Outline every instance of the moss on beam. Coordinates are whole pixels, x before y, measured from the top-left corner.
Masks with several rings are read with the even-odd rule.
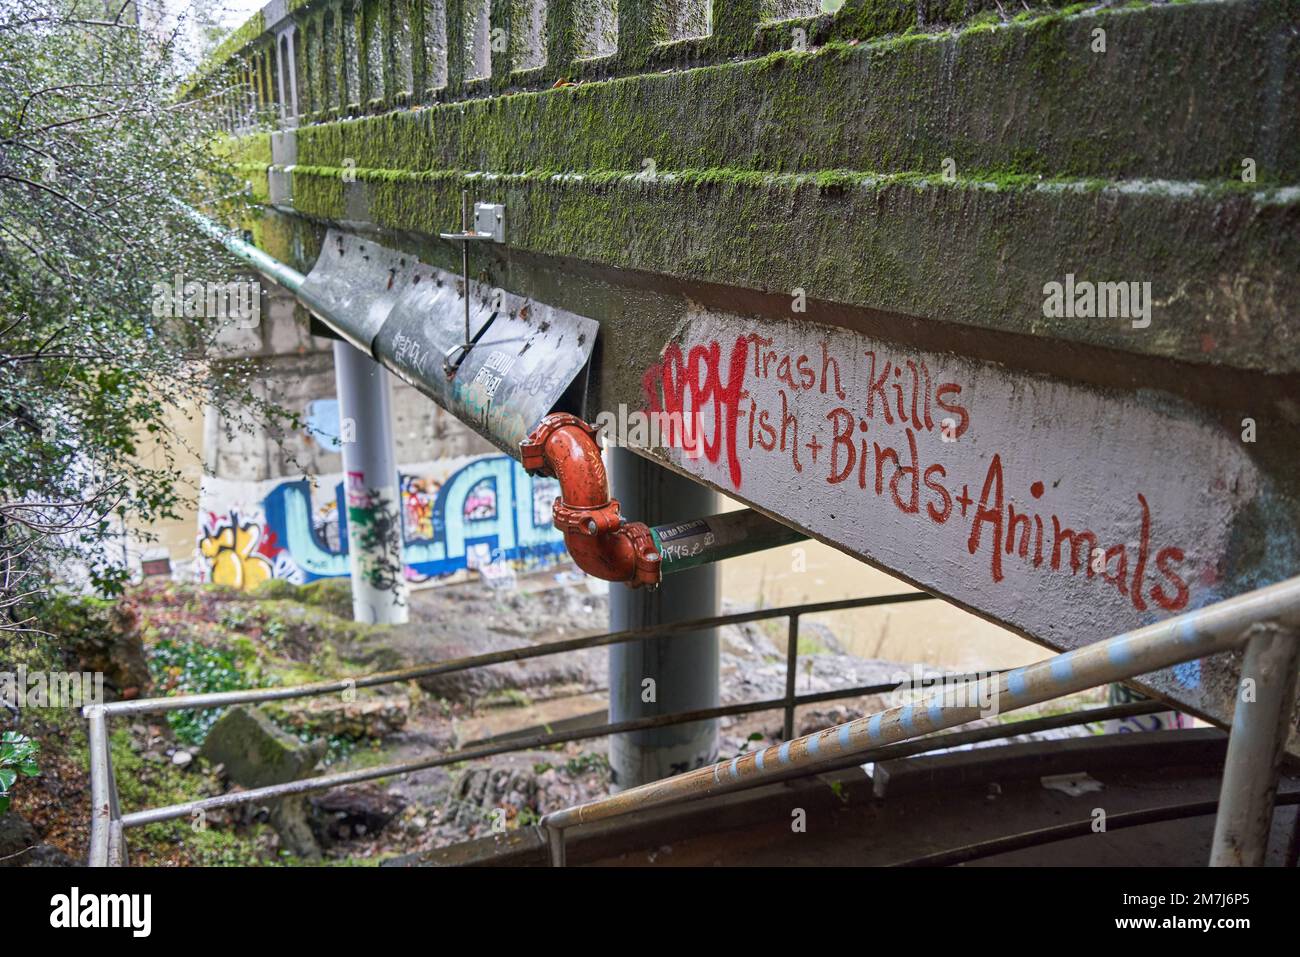
[[[344,184],[341,169],[298,166],[292,171],[295,209],[318,220],[345,220],[368,208],[367,220],[381,229],[432,236],[458,223],[461,188],[469,187],[477,200],[507,204],[511,248],[625,269],[784,293],[802,287],[813,298],[985,328],[1025,333],[1195,362],[1277,372],[1300,372],[1300,334],[1294,330],[1284,304],[1300,301],[1300,248],[1283,240],[1300,232],[1300,191],[1087,181],[1042,181],[1013,172],[953,182],[925,172],[876,177],[844,170],[807,174],[766,174],[748,170],[685,170],[651,180],[620,173],[485,175],[442,171],[356,170],[358,183]],[[1152,282],[1152,326],[1135,330],[1128,321],[1044,318],[1044,285],[1069,275],[1092,281]]]
[[[1001,167],[1051,177],[1212,179],[1238,177],[1244,157],[1256,159],[1260,183],[1300,182],[1300,153],[1282,146],[1300,132],[1300,95],[1275,97],[1259,78],[1274,69],[1276,56],[1300,57],[1294,45],[1275,53],[1292,0],[1244,0],[1232,3],[1198,3],[1077,17],[1062,12],[988,30],[902,35],[864,44],[831,43],[811,52],[780,51],[760,58],[670,73],[656,73],[305,127],[298,131],[300,155],[305,163],[408,169],[474,169],[490,171],[641,169],[647,159],[661,169],[720,167],[795,172],[835,167],[881,171],[934,170],[950,157],[959,171]],[[1101,21],[1109,32],[1110,54],[1091,53],[1091,32]],[[1300,63],[1284,73],[1284,94],[1295,89]]]
[[[237,137],[220,135],[215,138],[211,146],[212,153],[220,159],[235,165],[254,163],[263,164],[263,168],[272,163],[271,133],[267,132],[259,132]]]
[[[189,79],[182,87],[181,96],[186,97],[207,78],[219,70],[236,55],[257,41],[268,30],[263,12],[259,10],[246,21],[234,30],[203,60]]]

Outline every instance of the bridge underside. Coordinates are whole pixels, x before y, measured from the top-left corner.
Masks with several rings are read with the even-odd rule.
[[[506,242],[473,246],[472,281],[598,322],[585,405],[639,452],[851,554],[1056,650],[1066,650],[1293,575],[1300,566],[1300,473],[1294,432],[1300,423],[1300,338],[1291,319],[1300,295],[1300,58],[1295,2],[1237,0],[1095,10],[1038,10],[1014,23],[935,13],[928,4],[849,3],[838,16],[747,26],[716,17],[717,45],[681,43],[523,71],[474,82],[454,72],[429,102],[378,97],[372,115],[329,101],[327,77],[295,129],[241,134],[221,147],[265,207],[250,227],[260,248],[304,271],[314,266],[330,227],[457,273],[460,248],[437,237],[459,228],[462,196],[505,206]],[[1146,690],[1223,725],[1230,718],[1238,671],[1226,655],[1147,676]],[[658,437],[638,430],[641,412],[675,413],[679,429]],[[328,3],[292,15],[308,35]]]

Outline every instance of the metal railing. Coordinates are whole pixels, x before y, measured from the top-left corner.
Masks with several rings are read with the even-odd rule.
[[[979,680],[969,700],[1010,700],[1009,711],[1243,646],[1242,688],[1238,690],[1217,814],[1210,865],[1262,865],[1272,820],[1281,757],[1291,724],[1300,651],[1300,581],[1297,577],[1026,666]],[[953,704],[940,692],[921,705],[902,705],[704,768],[651,783],[545,815],[539,826],[545,831],[554,866],[565,864],[565,830],[575,826],[766,784],[784,777],[820,772],[835,763],[872,761],[881,747],[969,722],[980,716],[979,705]]]
[[[215,809],[265,801],[506,753],[590,738],[761,711],[784,709],[784,743],[546,815],[538,827],[547,835],[553,864],[564,865],[566,830],[583,824],[837,768],[1037,730],[1167,709],[1157,702],[1144,702],[912,740],[982,717],[982,706],[944,700],[956,687],[970,690],[969,701],[1009,701],[1012,710],[1244,646],[1242,674],[1252,682],[1252,695],[1238,695],[1229,743],[1210,864],[1262,864],[1273,811],[1280,759],[1290,725],[1300,651],[1300,577],[1016,669],[977,676],[944,676],[945,690],[924,703],[896,707],[794,739],[794,709],[803,705],[903,690],[916,682],[879,684],[796,696],[799,620],[805,615],[933,599],[919,592],[757,610],[517,648],[348,679],[297,686],[116,702],[87,707],[91,766],[92,814],[89,862],[94,867],[127,862],[126,829]],[[666,714],[561,732],[529,735],[399,763],[330,774],[122,814],[112,768],[107,725],[109,717],[317,696],[624,642],[684,636],[703,629],[781,618],[789,620],[786,694],[781,698]]]
[[[801,28],[810,39],[829,32],[834,16],[817,14],[793,20],[769,20],[757,6],[710,0],[713,9],[708,29],[680,27],[666,14],[666,0],[599,0],[588,4],[551,3],[544,13],[545,31],[530,30],[522,5],[463,4],[460,8],[395,0],[348,0],[299,0],[271,16],[260,10],[220,46],[192,79],[187,94],[211,97],[223,127],[239,134],[271,123],[283,127],[487,95],[506,89],[542,89],[561,78],[582,81],[706,63],[791,46],[793,28]],[[883,32],[878,28],[862,28],[845,14],[839,29],[863,39]]]
[[[88,721],[92,801],[89,859],[91,866],[115,866],[127,863],[126,829],[189,816],[208,810],[260,802],[507,753],[609,735],[758,712],[785,709],[785,737],[793,736],[793,720],[796,707],[898,690],[899,683],[860,686],[802,695],[795,694],[800,617],[807,615],[935,599],[922,591],[755,610],[571,639],[428,663],[356,678],[291,686],[131,700],[88,706],[82,710]],[[410,761],[329,774],[124,814],[120,808],[109,743],[108,720],[115,717],[260,703],[333,694],[625,642],[682,637],[701,630],[782,618],[789,619],[786,694],[780,698],[658,715],[566,731],[513,737],[506,741],[436,754]]]

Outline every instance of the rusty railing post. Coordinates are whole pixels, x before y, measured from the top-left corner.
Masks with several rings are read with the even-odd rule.
[[[794,738],[795,696],[798,658],[799,614],[791,614],[789,620],[787,646],[785,699],[783,734],[783,740],[789,741]]]

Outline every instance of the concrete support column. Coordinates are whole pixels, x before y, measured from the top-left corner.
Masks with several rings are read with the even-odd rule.
[[[614,722],[719,705],[719,641],[716,628],[681,636],[609,647],[610,721]],[[609,757],[616,791],[704,766],[716,760],[718,749],[718,721],[710,720],[666,728],[611,736]],[[607,452],[613,496],[621,502],[623,514],[651,525],[687,520],[718,512],[717,494],[623,449],[612,449]],[[614,631],[718,615],[720,578],[716,563],[668,576],[658,590],[632,590],[616,583],[610,586],[610,629]]]
[[[333,344],[340,424],[340,434],[347,505],[347,530],[354,616],[358,622],[397,624],[408,621],[408,592],[401,555],[401,529],[397,475],[391,424],[389,372],[347,342],[337,341]]]

